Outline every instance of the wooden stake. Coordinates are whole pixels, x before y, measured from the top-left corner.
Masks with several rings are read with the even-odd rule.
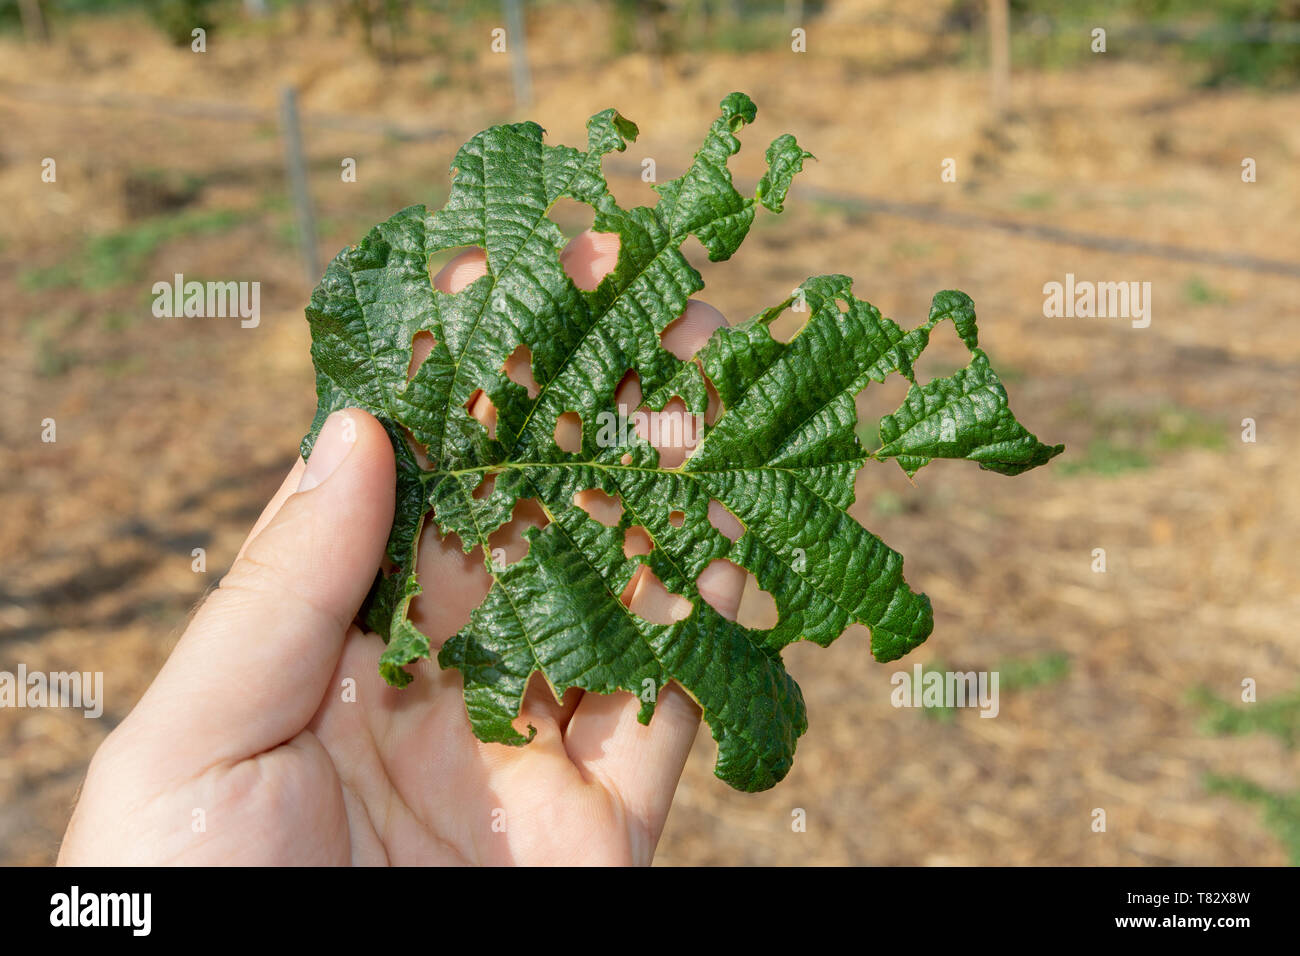
[[[20,18],[26,39],[30,42],[48,42],[49,38],[48,28],[41,7],[41,0],[19,0],[18,5]]]
[[[990,37],[990,84],[991,110],[995,119],[1000,120],[1005,117],[1009,104],[1010,63],[1009,36],[1009,17],[1008,0],[988,0],[988,13]]]
[[[508,49],[511,59],[512,75],[516,105],[518,109],[525,109],[532,104],[531,74],[527,58],[527,51],[521,0],[503,0],[503,5],[506,24]]]
[[[295,89],[289,86],[282,88],[281,107],[281,122],[285,146],[286,166],[292,198],[297,216],[300,247],[309,288],[314,287],[321,277],[318,264],[316,234],[308,180],[308,173],[303,148]]]

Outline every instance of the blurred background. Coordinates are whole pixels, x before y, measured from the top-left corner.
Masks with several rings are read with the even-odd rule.
[[[769,140],[787,130],[819,158],[796,183],[783,216],[762,216],[734,261],[710,265],[694,241],[686,248],[708,283],[703,297],[736,321],[780,300],[810,273],[847,272],[861,295],[908,328],[923,319],[935,291],[960,287],[976,300],[983,344],[1007,383],[1019,419],[1065,455],[1013,481],[961,462],[937,462],[910,483],[895,465],[868,465],[859,476],[854,515],[907,557],[908,581],[934,599],[937,626],[928,644],[898,664],[875,665],[859,632],[829,648],[791,646],[786,658],[808,701],[810,725],[788,780],[766,794],[740,795],[712,777],[714,742],[702,731],[662,841],[659,864],[1277,864],[1300,861],[1300,691],[1297,422],[1300,417],[1300,4],[1294,0],[1034,0],[533,2],[0,0],[0,669],[104,671],[106,704],[100,721],[71,710],[0,710],[0,864],[51,863],[92,751],[137,700],[171,648],[190,608],[227,568],[248,528],[291,464],[316,406],[304,306],[327,258],[408,203],[442,204],[455,147],[487,124],[533,118],[553,141],[582,145],[585,118],[612,105],[641,126],[642,139],[605,166],[624,206],[653,202],[641,161],[653,158],[661,181],[682,170],[727,91],[748,91],[760,112],[731,168],[752,183]],[[889,676],[918,662],[928,669],[1000,670],[1001,711],[894,709]],[[173,277],[261,282],[261,321],[153,318],[151,286]],[[1045,318],[1044,283],[1085,280],[1152,283],[1150,328],[1119,318]],[[864,441],[905,392],[900,378],[860,397]],[[956,336],[936,336],[922,378],[964,365]],[[591,222],[571,208],[556,214],[572,233]],[[40,440],[45,418],[57,421],[57,442]],[[1240,702],[1248,678],[1259,699]]]

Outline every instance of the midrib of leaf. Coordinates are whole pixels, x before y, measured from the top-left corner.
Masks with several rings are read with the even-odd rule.
[[[687,238],[679,232],[680,224],[685,214],[681,200],[688,187],[697,185],[701,180],[708,180],[704,173],[710,170],[722,170],[721,179],[734,186],[734,182],[726,165],[725,158],[721,166],[706,154],[711,141],[707,139],[705,143],[693,158],[693,162],[682,179],[674,197],[671,222],[667,223],[671,237]],[[726,147],[726,156],[735,155],[735,151],[721,137],[726,135],[736,140],[736,131],[731,129],[724,117],[714,122],[720,125],[718,142]],[[753,203],[745,203],[742,198],[741,208],[721,216],[715,216],[707,222],[712,223],[741,214]]]
[[[362,306],[363,321],[369,364],[375,381],[383,381],[377,362],[371,332],[371,324],[367,312],[368,306]],[[386,388],[380,388],[382,409],[388,417],[395,420],[397,416],[392,408],[390,390]],[[355,275],[351,270],[346,270],[347,277],[355,299],[360,303],[357,290]],[[342,383],[332,379],[339,391],[350,394],[349,390],[344,387]]]
[[[686,463],[672,468],[654,468],[645,466],[613,464],[592,459],[582,460],[550,461],[509,461],[444,471],[440,474],[451,476],[478,474],[488,475],[508,470],[520,470],[548,468],[575,469],[586,467],[608,471],[639,472],[690,477],[737,472],[750,473],[761,471],[772,471],[790,474],[799,479],[801,472],[809,469],[787,467],[766,463],[754,466],[740,467],[716,467],[686,470]],[[808,468],[819,468],[842,464],[861,464],[866,458],[853,457],[822,462]],[[844,510],[818,493],[819,498],[839,510]]]
[[[784,568],[804,582],[815,592],[823,595],[829,602],[842,611],[849,620],[857,622],[859,617],[857,612],[844,606],[833,593],[828,592],[820,585],[795,568],[793,563],[783,556],[770,540],[747,523],[744,530],[755,537],[771,555],[779,561]],[[844,514],[844,510],[807,485],[797,473],[788,469],[775,469],[791,474],[795,481],[812,495],[837,513]],[[893,594],[897,595],[898,589],[906,586],[900,577],[899,585],[894,588]],[[892,606],[894,598],[892,596],[886,608]],[[745,469],[731,469],[738,471],[748,471]]]
[[[583,330],[578,340],[565,356],[553,375],[539,389],[539,394],[533,401],[516,435],[516,441],[511,453],[516,454],[524,445],[524,439],[527,427],[548,389],[560,376],[600,322],[614,311],[616,307],[641,279],[649,269],[671,250],[675,251],[676,247],[672,246],[671,241],[655,253],[612,299],[608,308],[594,318]]]
[[[533,220],[527,235],[519,244],[505,265],[499,270],[494,270],[485,248],[485,260],[488,264],[491,283],[462,347],[456,357],[452,379],[442,411],[443,419],[442,424],[445,435],[464,357],[478,332],[483,319],[492,303],[494,292],[503,276],[508,275],[519,255],[529,244],[543,221],[548,219],[550,212],[558,201],[565,196],[569,187],[580,172],[588,168],[588,163],[593,156],[599,166],[601,157],[592,150],[583,154],[584,158],[564,181],[564,185]],[[484,241],[487,246],[489,217],[488,212],[489,204],[486,199],[487,187],[487,163],[485,159],[484,164]],[[545,160],[543,153],[542,187],[545,191],[544,167]]]
[[[656,663],[665,682],[672,680],[688,694],[705,715],[710,727],[721,723],[736,736],[747,742],[756,753],[761,753],[764,749],[752,734],[745,729],[744,725],[731,721],[722,721],[720,712],[706,708],[689,689],[675,679],[675,675],[662,659],[640,625],[639,620],[609,587],[604,576],[585,551],[572,536],[561,522],[555,521],[553,514],[541,499],[540,490],[528,479],[529,486],[546,513],[551,525],[555,525],[568,542],[573,551],[578,554],[604,586],[606,595],[620,608]],[[750,629],[744,629],[751,645],[771,659],[780,662],[779,653],[752,640]],[[503,586],[503,590],[519,623],[523,624],[508,588]],[[529,646],[540,671],[545,671],[537,657],[535,649],[530,639]],[[671,625],[648,624],[666,630],[679,626],[682,622]],[[501,586],[501,581],[497,578],[497,584]],[[629,688],[629,692],[636,693]]]
[[[622,485],[613,477],[614,486],[619,490],[620,500],[634,520],[643,529],[655,546],[683,579],[690,579],[688,575],[674,557],[672,549],[662,546],[659,539],[651,530],[651,526],[639,513],[625,493]],[[748,627],[745,631],[745,636],[755,648],[766,653],[775,659],[779,659],[778,655],[772,653],[765,643],[755,641],[752,636],[753,632]],[[696,599],[703,600],[697,589]]]
[[[472,494],[467,493],[463,486],[458,481],[457,488],[465,502],[475,525],[476,533],[485,553],[485,561],[494,580],[494,586],[500,587],[508,602],[512,612],[528,646],[537,671],[542,672],[549,685],[550,680],[537,653],[536,647],[525,627],[525,622],[509,589],[501,580],[494,568],[487,539],[478,520],[478,515],[473,506]],[[545,504],[541,504],[549,520],[553,517]],[[552,694],[559,700],[552,685]]]
[[[562,522],[556,521],[553,513],[542,498],[540,491],[526,474],[525,479],[547,516],[549,522],[548,527],[555,526],[568,542],[573,551],[578,554],[601,582],[606,594],[612,602],[618,606],[658,666],[661,675],[669,675],[668,669],[638,623],[638,619],[611,589],[604,576],[587,553],[572,536]],[[505,592],[509,598],[509,591],[507,587]],[[513,610],[514,604],[512,599],[511,604]],[[499,577],[496,582],[501,583]]]
[[[765,789],[785,775],[807,722],[801,693],[781,662],[782,647],[807,637],[828,645],[841,621],[868,623],[877,660],[892,660],[925,639],[933,625],[929,601],[902,578],[902,557],[851,516],[854,473],[866,460],[895,458],[909,475],[935,457],[964,457],[1013,475],[1060,452],[1043,445],[1012,416],[991,367],[988,381],[970,390],[955,376],[917,386],[912,366],[936,324],[951,317],[973,357],[964,374],[987,359],[977,348],[974,305],[958,291],[936,294],[927,323],[907,333],[851,292],[847,276],[822,276],[804,281],[813,313],[790,341],[773,345],[767,325],[792,299],[750,320],[760,324],[703,356],[704,374],[662,348],[662,332],[703,282],[678,247],[693,232],[716,262],[735,253],[756,213],[756,199],[737,193],[728,164],[755,109],[744,94],[731,94],[685,175],[658,186],[659,204],[625,211],[614,202],[602,173],[603,157],[635,137],[635,128],[610,110],[591,118],[586,151],[542,145],[535,123],[488,130],[465,155],[479,160],[441,212],[395,222],[403,255],[422,249],[415,230],[423,227],[424,276],[409,261],[390,276],[379,248],[376,280],[342,261],[350,283],[322,288],[321,323],[359,315],[364,332],[331,346],[326,326],[313,324],[313,355],[355,384],[379,386],[375,405],[391,435],[423,427],[449,469],[419,470],[398,508],[404,534],[416,527],[376,605],[392,639],[382,672],[394,684],[411,680],[401,668],[432,650],[408,618],[420,530],[428,524],[482,545],[496,597],[484,601],[439,660],[463,670],[471,721],[481,738],[525,742],[508,725],[520,715],[530,676],[540,670],[558,698],[549,667],[565,687],[637,692],[642,677],[675,682],[704,709],[720,745],[720,775],[738,789]],[[690,411],[699,415],[710,370],[730,400],[683,464],[663,469],[644,441],[633,437],[584,461],[558,451],[538,425],[556,389],[570,389],[582,416],[616,396],[621,364],[646,374],[640,408],[656,409],[684,388]],[[574,191],[621,239],[614,274],[593,290],[577,290],[557,258],[562,236],[553,224],[534,247],[559,200]],[[710,555],[733,559],[775,596],[782,619],[762,632],[723,618],[699,593],[698,573]],[[907,400],[893,415],[895,455],[864,451],[845,399],[897,371],[923,391],[919,417]],[[421,381],[419,405],[392,370],[382,376],[373,340],[409,326],[460,340]],[[619,579],[654,568],[693,608],[687,617],[664,626],[635,615],[614,590]],[[488,254],[488,278],[425,304],[429,252],[462,244],[482,246]],[[511,520],[519,500],[536,499],[556,531],[529,532],[530,552],[505,571],[492,564],[488,536]],[[615,528],[642,527],[651,542],[650,558],[625,555],[614,533],[572,502],[575,490],[594,486],[617,495],[624,510]],[[671,489],[693,510],[715,499],[743,517],[743,536],[728,544],[702,524],[674,533],[662,512]],[[786,135],[769,146],[758,202],[775,212],[807,153]],[[530,347],[552,368],[533,399],[507,385],[496,355],[513,341]],[[499,400],[500,439],[489,443],[457,406],[466,361],[485,381],[468,384]],[[956,452],[925,438],[925,428],[949,408],[960,411]],[[309,449],[325,413],[352,397],[333,375],[321,378],[321,408],[303,447]],[[502,288],[518,282],[537,291],[500,314],[492,307]],[[504,475],[489,502],[474,498],[475,476]],[[820,557],[800,570],[789,548],[807,541]],[[1010,431],[1009,456],[980,457]],[[852,323],[839,328],[835,299],[847,303]],[[478,357],[479,335],[491,335],[492,359]],[[972,414],[992,397],[997,408],[987,422]],[[358,299],[362,290],[384,304],[383,316]],[[568,376],[590,358],[600,371]],[[608,329],[610,339],[594,351],[593,333]],[[631,450],[641,463],[623,464],[617,453]],[[564,333],[553,343],[542,334],[550,328]],[[665,239],[641,244],[642,232]]]
[[[739,472],[749,474],[763,470],[777,471],[789,474],[812,496],[836,512],[844,514],[844,509],[815,490],[805,482],[797,469],[768,465],[763,465],[752,468],[707,469],[694,472],[684,471],[684,465],[671,469],[648,468],[643,466],[615,465],[589,460],[583,461],[549,462],[510,462],[446,472],[452,475],[494,472],[507,469],[525,471],[525,479],[534,496],[546,513],[549,521],[555,524],[553,515],[543,499],[540,491],[526,474],[528,469],[541,468],[574,469],[588,467],[614,472],[622,471],[650,473],[657,475],[673,474],[694,480],[697,485],[714,497],[710,486],[695,476]],[[853,621],[858,621],[858,613],[842,604],[835,595],[802,572],[798,571],[771,541],[748,524],[745,524],[745,532],[753,534],[766,550],[794,575],[806,583],[809,588],[824,597]],[[602,581],[604,577],[586,554],[566,531],[565,536]],[[751,636],[750,641],[756,648],[779,660],[768,644],[754,641]],[[620,500],[631,513],[636,514],[615,477],[614,483],[620,490]],[[641,525],[659,548],[659,542],[651,532],[649,526],[642,521]],[[472,502],[467,502],[467,506],[474,514],[475,527],[479,526]],[[486,552],[487,542],[479,529],[479,539]],[[663,552],[672,562],[671,549],[663,548]],[[501,581],[496,573],[488,569],[494,580]],[[894,589],[894,594],[904,585],[900,580],[900,585]],[[680,567],[674,560],[672,565],[681,571]],[[893,597],[885,606],[892,606]],[[606,593],[612,593],[606,585]],[[462,498],[465,491],[461,488]],[[843,462],[828,462],[834,464]]]
[[[861,377],[845,388],[832,394],[830,398],[819,406],[792,428],[789,435],[762,464],[749,468],[727,469],[699,469],[697,473],[706,473],[710,471],[725,471],[732,470],[749,471],[765,468],[785,471],[796,472],[796,469],[785,469],[773,463],[801,433],[804,427],[824,411],[836,400],[849,393],[855,394],[868,386],[862,383]],[[703,449],[714,429],[710,429],[703,434],[696,451]],[[752,384],[740,393],[742,398],[758,382],[757,377]],[[760,377],[765,377],[777,363],[773,362],[767,367]],[[869,376],[864,375],[868,383],[872,381]],[[865,453],[863,458],[850,460],[865,460]]]
[[[942,417],[940,413],[945,410],[964,401],[969,401],[973,396],[983,392],[990,393],[996,400],[998,396],[994,386],[990,384],[985,384],[970,392],[967,392],[957,397],[955,401],[942,404],[933,410],[927,410],[926,414],[900,433],[900,438],[917,430],[937,417]]]
[[[964,401],[970,402],[973,396],[983,392],[991,394],[995,399],[999,399],[996,387],[990,384],[985,384],[970,392],[959,395],[956,401],[940,405],[935,411],[929,411],[912,425],[900,432],[899,438],[910,434],[931,422],[937,417],[942,418],[942,412],[947,409]],[[983,460],[992,461],[1001,464],[1019,464],[1011,459],[992,458]],[[1006,442],[999,442],[978,447],[992,447]],[[880,449],[876,449],[870,455],[873,459]]]
[[[523,446],[527,427],[548,389],[561,376],[574,356],[578,354],[592,332],[604,318],[614,312],[623,299],[641,280],[649,269],[670,252],[676,252],[688,236],[682,235],[679,228],[682,215],[681,203],[674,201],[672,221],[666,222],[660,221],[665,228],[667,240],[641,267],[617,293],[603,312],[593,317],[571,349],[567,352],[553,375],[541,387],[516,435],[516,440],[510,455],[517,454]],[[706,162],[698,152],[681,180],[682,186],[678,191],[679,198],[686,185],[702,177],[701,166],[707,169],[723,169],[726,173],[725,180],[729,183],[733,182],[727,170],[714,163]],[[697,232],[737,214],[733,212],[725,215],[714,215],[696,228]],[[741,213],[751,205],[742,203]],[[659,218],[655,210],[650,207],[649,212]],[[726,134],[735,137],[734,130]]]
[[[832,394],[792,429],[787,437],[767,459],[764,466],[775,467],[770,463],[781,455],[808,423],[817,417],[838,398],[851,393],[855,395],[876,380],[871,377],[868,370],[862,370],[849,385]],[[788,356],[789,347],[811,324],[813,317],[811,314],[808,320],[791,339],[781,351],[775,353],[773,357],[739,394],[732,404],[733,408],[739,406],[742,400]],[[696,450],[697,455],[705,446],[709,439],[717,430],[715,426],[705,431]],[[868,369],[873,368],[885,357],[885,350],[876,355]],[[793,299],[791,298],[776,309],[784,310]],[[718,425],[723,420],[720,415]]]

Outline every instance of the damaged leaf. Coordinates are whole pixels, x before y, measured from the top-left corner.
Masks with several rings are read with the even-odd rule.
[[[714,262],[731,257],[745,238],[759,205],[778,213],[808,154],[787,134],[772,143],[754,196],[738,191],[727,166],[756,110],[748,96],[732,93],[683,176],[657,185],[658,203],[625,211],[614,201],[601,170],[602,156],[624,149],[638,128],[611,109],[590,118],[586,150],[546,145],[536,123],[497,126],[477,134],[456,153],[451,193],[443,209],[405,208],[334,259],[308,306],[319,409],[302,449],[305,456],[329,413],[345,407],[363,407],[386,425],[398,459],[397,504],[387,552],[396,569],[379,577],[365,609],[365,622],[387,640],[380,670],[396,686],[411,680],[403,666],[431,654],[429,639],[408,620],[410,602],[419,591],[417,549],[425,522],[490,556],[489,536],[508,521],[521,497],[540,501],[550,523],[528,532],[528,555],[502,568],[485,559],[493,585],[464,628],[444,643],[438,661],[461,672],[470,723],[481,740],[523,745],[532,737],[514,727],[530,676],[540,670],[558,695],[572,686],[599,693],[631,690],[643,703],[640,720],[650,721],[658,691],[674,680],[698,702],[718,744],[717,775],[736,789],[769,789],[786,775],[807,720],[800,690],[783,667],[781,649],[800,638],[828,645],[851,623],[867,625],[876,660],[894,660],[925,640],[933,627],[930,601],[905,583],[902,557],[850,516],[855,472],[870,458],[895,460],[911,475],[935,458],[964,458],[1009,476],[1044,463],[1063,449],[1042,444],[1011,415],[1003,388],[978,345],[973,304],[962,292],[939,292],[926,322],[907,332],[854,294],[845,275],[810,277],[796,293],[808,323],[788,344],[773,340],[767,327],[796,297],[737,326],[719,329],[694,361],[681,361],[661,345],[660,335],[704,284],[679,247],[694,235]],[[724,408],[681,467],[660,468],[657,451],[631,428],[601,428],[616,411],[615,390],[627,372],[636,372],[649,410],[680,396],[691,413],[703,414],[711,382]],[[560,265],[565,237],[547,214],[565,196],[594,207],[593,231],[619,234],[618,265],[593,291],[578,289]],[[695,581],[719,557],[748,569],[777,603],[779,622],[769,630],[752,630],[723,617],[701,598]],[[881,447],[869,452],[856,437],[855,395],[894,372],[913,382],[903,406],[880,422]],[[643,562],[692,612],[673,624],[655,624],[632,613],[618,598]],[[971,353],[970,365],[954,375],[918,385],[912,370],[934,327],[950,319]],[[453,295],[434,290],[427,265],[435,253],[475,245],[486,251],[487,274]],[[574,504],[574,495],[592,488],[618,498],[624,509],[616,527],[606,527]],[[536,395],[506,376],[504,360],[523,344],[531,353]],[[580,451],[564,451],[553,440],[558,417],[574,411],[583,423]],[[465,405],[480,388],[498,411],[494,437],[470,415]],[[738,517],[744,532],[733,542],[707,520],[711,499]],[[643,527],[653,544],[648,554],[624,555],[625,531]],[[408,382],[414,336],[430,333],[434,348]],[[406,441],[408,435],[428,454],[425,468]],[[473,495],[490,475],[491,492]]]

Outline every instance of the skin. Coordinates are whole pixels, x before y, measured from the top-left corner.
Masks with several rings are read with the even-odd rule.
[[[597,695],[571,689],[560,702],[540,675],[533,675],[516,727],[538,731],[524,748],[482,743],[473,737],[461,697],[461,676],[426,660],[411,668],[415,680],[402,691],[387,686],[376,672],[383,641],[352,623],[380,564],[393,511],[394,461],[385,431],[368,413],[354,409],[332,415],[308,463],[298,461],[249,534],[231,570],[196,614],[151,687],[95,754],[59,854],[60,865],[138,864],[649,864],[701,717],[697,705],[674,683],[664,689],[649,727],[636,722],[639,703],[631,694]],[[491,583],[478,550],[468,555],[426,527],[418,569],[426,591],[414,601],[412,618],[436,648],[463,626]],[[617,264],[618,235],[589,233],[576,237],[561,257],[577,286],[591,289]],[[715,309],[694,300],[663,335],[663,346],[685,360],[726,320]],[[689,607],[642,568],[622,596],[632,611],[650,620],[669,621]],[[726,616],[735,619],[745,572],[716,561],[699,578],[700,594]],[[439,290],[457,292],[487,270],[481,250],[455,258],[434,280]],[[510,561],[527,551],[519,532],[545,520],[538,508],[522,502],[500,539]],[[511,378],[535,389],[526,355],[506,363]],[[496,413],[485,396],[476,395],[470,412],[491,429]],[[640,403],[639,385],[631,379],[617,393],[626,412]],[[591,492],[576,499],[599,518],[610,505]],[[658,444],[664,466],[679,464],[688,450]],[[712,516],[723,533],[739,533],[734,518],[719,507]],[[428,343],[418,343],[413,368],[428,354]],[[665,411],[685,412],[677,399]]]

